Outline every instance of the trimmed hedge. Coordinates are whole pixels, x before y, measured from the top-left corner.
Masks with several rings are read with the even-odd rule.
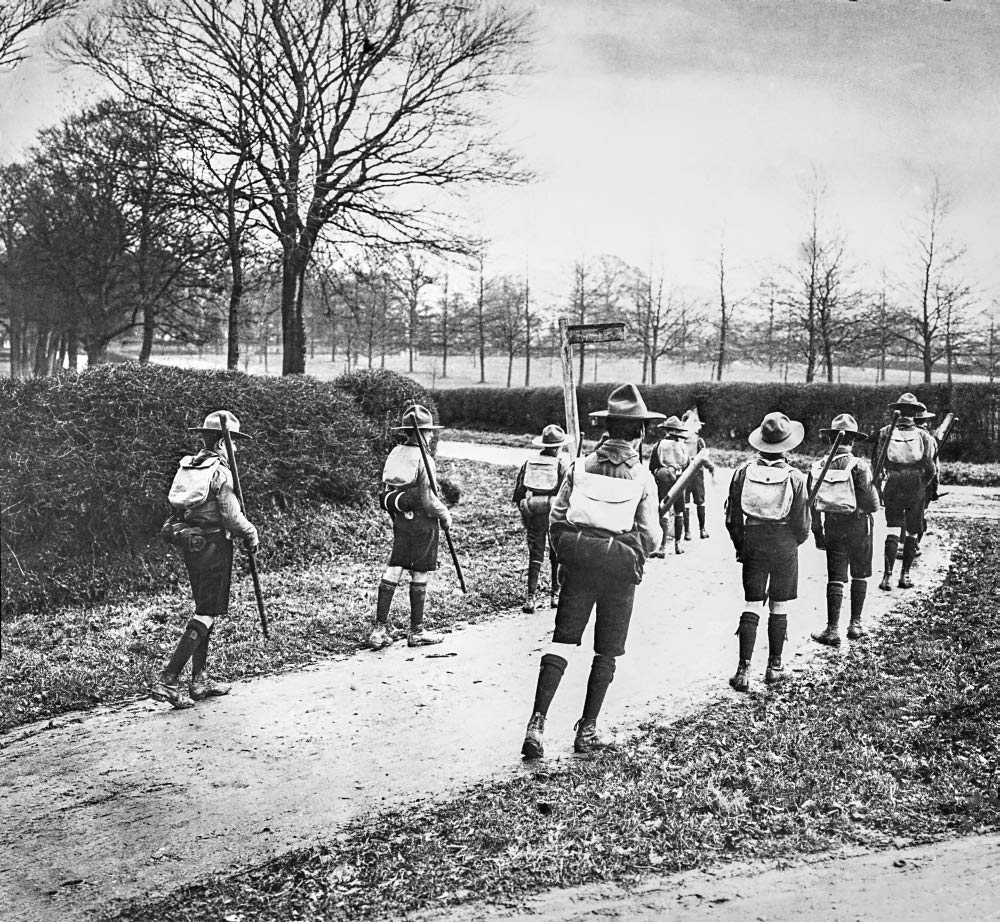
[[[805,424],[807,436],[805,449],[821,450],[819,429],[828,426],[834,414],[852,412],[865,432],[888,422],[887,404],[895,401],[904,389],[897,385],[855,385],[703,382],[639,387],[650,410],[679,415],[686,409],[696,405],[704,423],[703,434],[709,443],[722,447],[743,447],[747,436],[767,413],[778,409]],[[564,421],[562,389],[558,387],[526,389],[472,387],[434,392],[442,423],[449,427],[537,433],[548,423]],[[985,384],[913,385],[912,392],[940,416],[952,410],[961,418],[942,453],[944,459],[980,462],[1000,460],[1000,387]],[[618,384],[584,384],[576,389],[582,427],[588,432],[587,414],[606,407],[607,396]]]
[[[0,382],[0,508],[2,512],[2,616],[58,603],[99,601],[113,590],[160,587],[184,577],[177,557],[156,536],[169,511],[165,498],[180,456],[197,449],[201,440],[187,428],[200,425],[208,412],[223,407],[234,411],[254,440],[240,445],[240,470],[251,518],[262,527],[262,559],[271,566],[299,562],[324,549],[322,517],[317,515],[317,503],[355,503],[371,496],[385,451],[397,440],[383,426],[389,405],[398,415],[400,402],[429,401],[421,386],[388,371],[332,384],[305,377],[271,379],[230,372],[198,372],[165,366],[99,366],[78,375]]]

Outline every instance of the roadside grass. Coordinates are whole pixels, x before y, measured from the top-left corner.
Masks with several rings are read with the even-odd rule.
[[[667,725],[650,724],[616,750],[549,769],[542,763],[519,777],[477,785],[451,801],[362,817],[323,846],[296,851],[245,871],[181,889],[159,900],[122,907],[113,918],[130,922],[371,919],[477,901],[512,903],[525,893],[547,888],[673,872],[734,860],[787,857],[852,845],[884,847],[994,829],[1000,822],[996,767],[1000,753],[1000,576],[995,565],[1000,545],[992,522],[958,523],[959,547],[945,582],[928,598],[901,606],[867,642],[852,645],[844,656],[831,656],[824,670],[774,690],[721,698],[695,714]]]
[[[271,641],[262,641],[252,587],[241,562],[234,576],[230,614],[217,622],[209,663],[214,675],[229,681],[295,668],[324,657],[350,653],[364,647],[374,617],[375,589],[391,545],[391,527],[387,516],[373,502],[356,508],[327,506],[302,517],[295,539],[316,545],[310,566],[261,571],[261,575],[270,622]],[[3,624],[3,657],[0,661],[0,734],[25,723],[71,711],[144,698],[150,683],[169,656],[192,609],[186,580],[173,592],[117,598],[96,606],[54,609],[36,617],[23,617]],[[453,536],[470,591],[462,596],[443,540],[439,553],[439,570],[432,580],[426,610],[428,624],[447,630],[457,622],[475,622],[519,610],[527,562],[522,526],[510,499],[514,473],[491,465],[442,459],[437,464],[442,477],[461,487],[462,502],[453,509]],[[398,592],[391,617],[398,632],[408,625],[407,593]]]

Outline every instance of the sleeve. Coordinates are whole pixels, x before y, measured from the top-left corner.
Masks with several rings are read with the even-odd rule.
[[[220,513],[221,525],[232,535],[252,543],[257,540],[258,534],[256,527],[248,520],[242,511],[238,499],[232,486],[227,472],[220,468],[213,474],[213,485],[216,489],[216,496]]]
[[[858,458],[852,473],[854,480],[858,511],[865,513],[873,513],[878,511],[880,505],[877,492],[872,479],[872,471],[867,461]]]
[[[800,472],[794,472],[792,476],[793,480],[793,503],[788,523],[798,544],[804,543],[809,536],[812,522],[812,516],[808,501],[808,494],[806,490],[806,479]]]
[[[938,453],[939,447],[933,436],[925,430],[921,429],[922,435],[925,445],[924,461],[925,479],[925,484],[930,484],[937,475],[938,467]]]
[[[512,500],[516,506],[525,498],[526,492],[523,483],[527,461],[520,468],[517,475]]]
[[[710,473],[714,474],[716,469],[715,464],[711,461],[710,456],[706,453],[704,466]],[[705,441],[703,438],[699,438],[698,445],[698,452],[707,451],[707,446]]]
[[[745,528],[745,520],[741,505],[741,498],[743,483],[745,476],[745,465],[735,471],[730,484],[728,496],[725,505],[725,521],[727,530],[738,553],[742,550]]]
[[[568,508],[569,497],[573,484],[573,469],[571,465],[567,471],[565,477],[555,498],[551,505],[549,517],[550,530],[566,525],[566,515]]]
[[[655,475],[655,473],[662,465],[660,460],[658,448],[659,448],[659,441],[653,447],[651,452],[648,466],[651,473]]]
[[[635,523],[644,552],[647,556],[658,547],[662,539],[662,528],[659,521],[657,493],[657,488],[651,474],[643,471],[644,490],[636,512]]]
[[[444,504],[431,488],[429,474],[421,461],[417,479],[417,486],[419,494],[421,508],[428,517],[438,519],[447,523],[450,522],[450,514]]]
[[[823,535],[823,518],[822,514],[816,514],[812,516],[811,525],[812,533],[817,537]],[[809,471],[806,475],[805,494],[807,498],[811,495],[814,479],[811,467]]]

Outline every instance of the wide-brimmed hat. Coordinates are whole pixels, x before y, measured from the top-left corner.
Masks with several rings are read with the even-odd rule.
[[[926,411],[926,406],[915,397],[914,393],[906,392],[894,403],[890,404],[888,408],[891,410],[898,410],[901,412],[911,410],[915,413],[921,411]]]
[[[240,421],[234,414],[227,410],[211,411],[206,417],[201,427],[189,427],[189,431],[209,434],[220,435],[223,430],[223,420],[225,421],[226,427],[233,438],[249,440],[250,436],[240,431],[241,427]]]
[[[446,428],[441,425],[437,425],[433,423],[433,418],[429,410],[423,406],[418,404],[412,404],[403,413],[400,426],[392,427],[395,431],[411,431],[415,422],[418,429],[436,430]]]
[[[687,434],[688,431],[678,416],[672,415],[662,422],[656,423],[656,428],[680,434]]]
[[[565,444],[570,440],[570,436],[559,426],[555,424],[551,424],[544,427],[541,434],[533,439],[531,444],[536,447],[558,447]]]
[[[843,413],[833,418],[830,428],[821,428],[820,433],[826,435],[836,435],[837,432],[842,432],[853,437],[856,440],[868,441],[868,435],[860,431],[857,421],[853,415],[847,413]]]
[[[914,419],[922,421],[930,420],[936,418],[936,413],[930,411],[925,409],[915,415]]]
[[[631,384],[625,384],[615,389],[609,396],[606,410],[595,411],[589,414],[592,419],[613,419],[649,422],[665,419],[665,414],[654,412],[648,410],[637,388]]]
[[[804,438],[804,427],[802,423],[792,420],[782,412],[772,412],[765,416],[760,426],[752,432],[748,438],[750,445],[759,451],[767,453],[781,453],[791,450],[800,444]]]
[[[686,430],[691,433],[699,433],[703,425],[697,407],[685,411],[681,418],[681,422],[683,423]]]

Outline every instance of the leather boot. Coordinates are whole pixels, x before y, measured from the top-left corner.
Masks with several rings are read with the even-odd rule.
[[[522,607],[522,611],[526,613],[532,613],[536,610],[535,593],[529,592]]]
[[[540,713],[535,713],[529,720],[521,750],[523,758],[530,759],[538,759],[544,756],[543,736],[546,718]]]
[[[193,706],[193,701],[183,696],[179,686],[178,676],[163,672],[150,688],[150,695],[154,700],[166,702],[176,709],[185,709]]]
[[[749,688],[749,682],[748,673],[750,666],[750,660],[739,659],[738,666],[736,672],[729,680],[730,687],[739,692],[747,692]]]
[[[210,697],[217,697],[229,694],[231,690],[231,685],[213,681],[205,670],[192,675],[189,688],[191,698],[195,701],[200,701]]]
[[[852,618],[847,629],[847,638],[850,640],[856,640],[865,636],[867,632],[862,625],[860,619],[856,620]]]
[[[840,646],[841,640],[838,630],[837,624],[828,624],[826,628],[821,632],[811,634],[812,639],[821,644],[829,646]]]
[[[584,754],[606,748],[612,745],[610,741],[603,739],[598,733],[595,719],[581,718],[575,726],[576,735],[574,742],[574,752]]]
[[[781,661],[780,657],[771,657],[769,659],[765,674],[765,683],[770,685],[779,683],[785,680],[787,676]]]

